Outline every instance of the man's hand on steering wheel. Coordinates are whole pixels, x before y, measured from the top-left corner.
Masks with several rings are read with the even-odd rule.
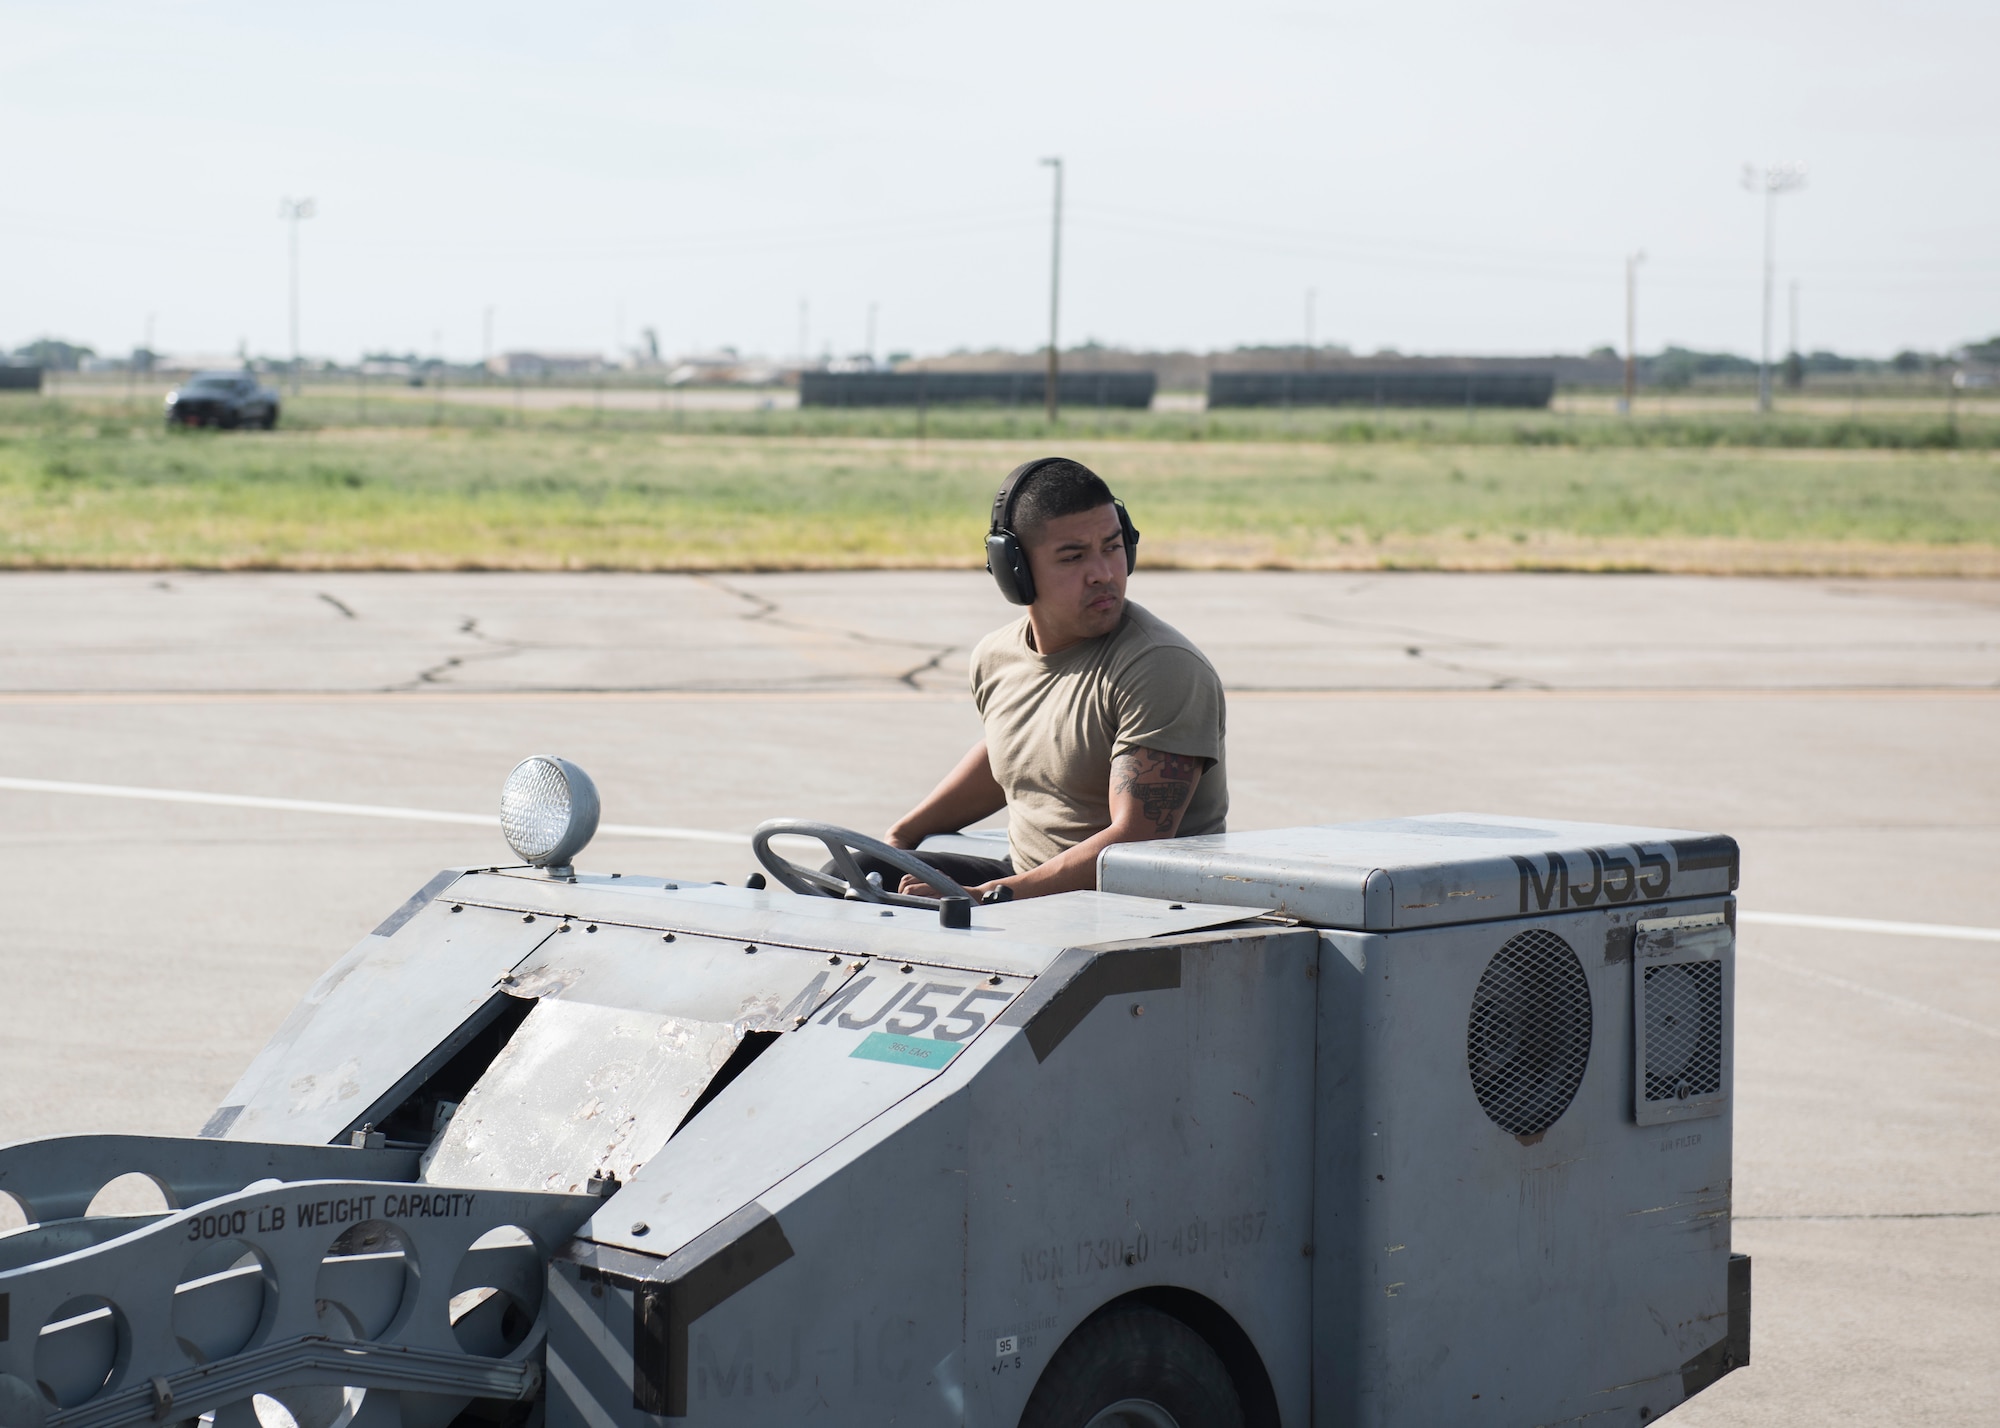
[[[760,864],[784,887],[801,894],[935,907],[942,896],[977,901],[977,897],[910,851],[837,826],[804,820],[776,819],[761,824],[753,833],[752,849]],[[808,837],[821,843],[832,857],[832,871],[816,870],[791,862],[771,846],[771,839],[780,836]],[[890,891],[864,876],[854,853],[868,854],[903,874],[902,882],[918,881],[928,890],[919,896]]]
[[[939,892],[913,875],[905,874],[901,880],[898,890],[901,895],[935,898],[941,896]],[[980,884],[966,885],[965,890],[972,895],[975,902],[983,904],[993,900],[993,893],[1009,885],[1004,878],[996,878]]]

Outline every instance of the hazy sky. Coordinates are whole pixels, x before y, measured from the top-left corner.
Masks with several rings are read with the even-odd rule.
[[[320,215],[302,226],[302,347],[346,359],[367,347],[480,356],[489,305],[495,346],[609,350],[652,325],[669,351],[723,344],[776,355],[797,351],[800,299],[809,301],[810,350],[862,348],[870,302],[879,303],[879,351],[1039,345],[1046,331],[1051,153],[1068,162],[1064,340],[1198,348],[1301,339],[1307,289],[1317,289],[1318,335],[1362,350],[1536,352],[1623,342],[1623,255],[1643,247],[1639,341],[1756,351],[1762,204],[1738,186],[1744,160],[1806,162],[1810,186],[1778,201],[1778,347],[1784,346],[1787,283],[1798,281],[1803,345],[1869,353],[1944,347],[2000,332],[2000,115],[1993,103],[2000,9],[1992,0],[1444,3],[984,3],[284,4],[0,0],[0,344],[57,334],[120,353],[143,340],[149,313],[162,351],[287,351],[285,194],[314,196]]]

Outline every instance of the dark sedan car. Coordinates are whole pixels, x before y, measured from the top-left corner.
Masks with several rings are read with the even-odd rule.
[[[279,394],[271,388],[260,386],[251,374],[243,372],[209,372],[199,373],[167,395],[164,415],[169,426],[198,426],[224,428],[254,427],[269,430],[275,426],[279,413]]]

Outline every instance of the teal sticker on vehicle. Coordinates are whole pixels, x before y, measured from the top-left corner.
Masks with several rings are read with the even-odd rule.
[[[917,1036],[902,1036],[877,1032],[869,1035],[849,1054],[853,1057],[940,1070],[961,1050],[961,1043]]]

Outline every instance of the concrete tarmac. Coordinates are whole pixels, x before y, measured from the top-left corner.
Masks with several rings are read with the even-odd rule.
[[[769,815],[805,815],[878,832],[978,736],[964,671],[972,642],[1011,613],[975,573],[740,575],[0,575],[0,776],[490,813],[507,768],[529,751],[564,753],[597,777],[609,821],[745,832]],[[1742,840],[1744,910],[2000,928],[2000,583],[1516,576],[1140,572],[1132,594],[1205,645],[1230,688],[1232,825],[1241,828],[1463,810],[1717,829]],[[1756,1256],[1755,1362],[1676,1414],[1682,1425],[1991,1424],[2000,1415],[2000,944],[1745,924],[1740,938],[1735,1244]],[[315,975],[439,867],[504,857],[497,833],[469,827],[0,790],[10,929],[1,941],[0,1141],[83,1129],[191,1132]],[[747,848],[603,836],[585,857],[591,867],[739,881],[752,869]]]

